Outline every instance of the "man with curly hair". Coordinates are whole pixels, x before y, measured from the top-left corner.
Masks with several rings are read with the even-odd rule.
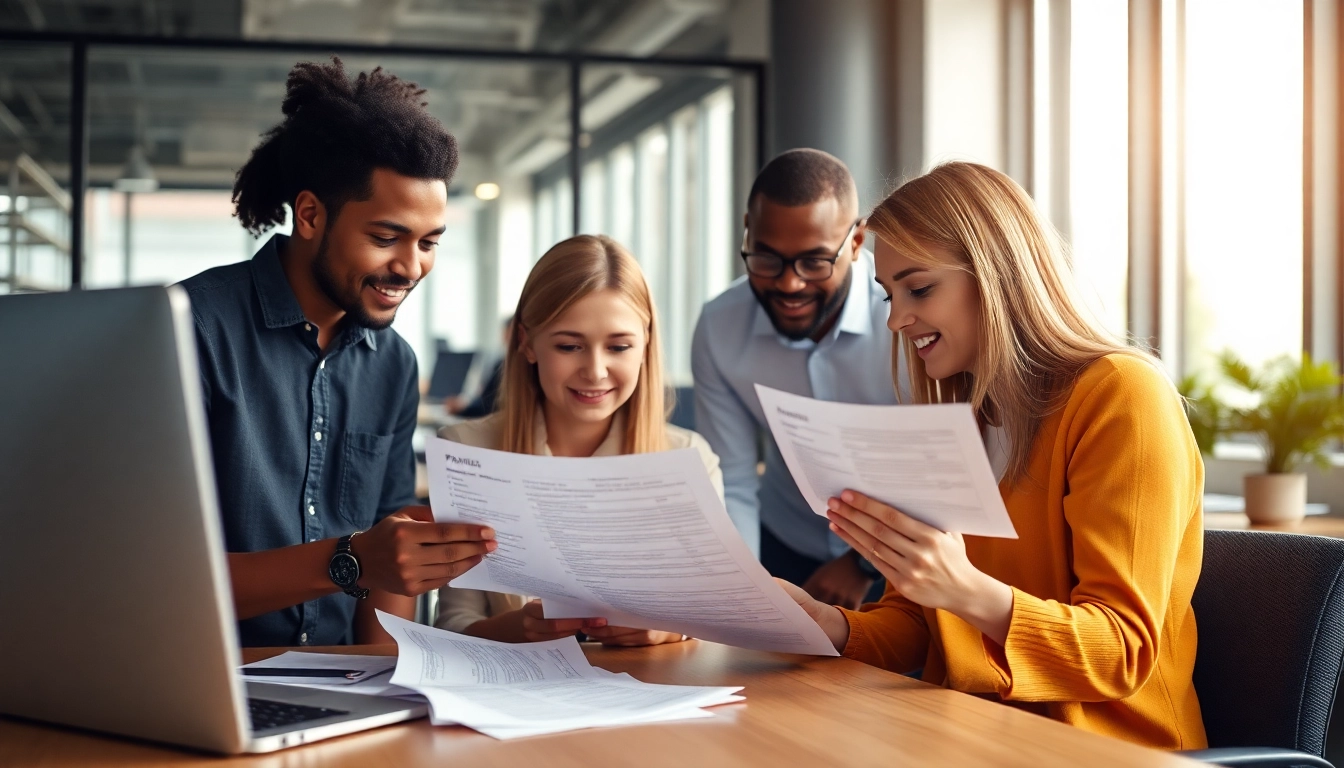
[[[434,523],[428,507],[414,506],[415,460],[411,443],[420,395],[414,351],[390,326],[400,304],[431,269],[447,215],[447,186],[459,163],[456,141],[425,109],[420,88],[377,69],[350,80],[338,58],[328,64],[300,63],[289,73],[282,122],[268,132],[238,173],[232,197],[241,223],[255,235],[282,224],[291,211],[292,235],[274,235],[250,261],[213,269],[184,281],[193,307],[204,396],[241,643],[253,646],[320,645],[386,641],[373,609],[412,617],[415,595],[437,588],[479,562],[496,544],[488,527]]]

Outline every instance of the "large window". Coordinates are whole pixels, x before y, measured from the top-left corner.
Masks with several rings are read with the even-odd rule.
[[[1278,0],[1185,0],[1185,119],[1184,152],[1185,282],[1184,331],[1187,371],[1207,370],[1215,354],[1229,348],[1251,363],[1302,350],[1303,92],[1303,4]]]
[[[1120,333],[1137,329],[1145,337],[1155,330],[1160,351],[1173,374],[1210,372],[1219,353],[1229,349],[1252,364],[1303,349],[1303,222],[1304,4],[1274,0],[1159,0],[1149,29],[1129,29],[1134,4],[1123,0],[1076,0],[1068,4],[1036,3],[1037,11],[1068,12],[1068,216],[1062,224],[1070,242],[1075,276],[1109,327]],[[1159,212],[1132,250],[1130,240],[1136,204]],[[1133,55],[1150,55],[1137,69],[1152,78],[1129,82]],[[1131,172],[1143,177],[1151,170],[1151,180],[1131,199]],[[1061,66],[1051,49],[1037,66]],[[1136,124],[1131,122],[1131,103],[1146,110]],[[1154,44],[1132,46],[1150,33]],[[1142,316],[1127,317],[1131,306]]]
[[[654,68],[593,68],[584,114],[586,150],[581,178],[580,231],[607,234],[630,249],[647,277],[661,321],[663,347],[669,378],[675,384],[690,384],[690,338],[703,303],[728,287],[735,264],[735,228],[740,205],[734,198],[734,101],[732,88],[721,75],[687,75]],[[570,235],[572,189],[566,164],[558,164],[540,175],[534,205],[537,212],[537,257],[553,243]]]
[[[1094,310],[1112,331],[1123,334],[1127,329],[1128,201],[1128,4],[1127,0],[1089,0],[1072,4],[1070,17],[1069,162],[1069,213],[1068,232],[1075,275],[1084,297],[1094,304]]]
[[[620,45],[597,38],[584,41],[603,51],[603,63],[528,54],[535,39],[519,32],[521,43],[488,57],[367,47],[341,56],[350,75],[379,66],[422,87],[429,109],[458,139],[462,163],[449,191],[449,219],[434,271],[401,307],[394,328],[413,346],[426,377],[442,347],[498,353],[500,321],[512,311],[530,267],[547,248],[578,230],[609,234],[630,248],[647,272],[664,328],[672,381],[689,383],[689,339],[703,302],[724,288],[733,275],[737,186],[746,166],[740,157],[757,133],[734,105],[734,89],[748,94],[763,65],[724,61],[721,66],[636,58],[618,64]],[[233,179],[265,132],[280,121],[287,74],[296,62],[328,57],[259,38],[307,28],[299,16],[270,19],[244,14],[245,39],[238,47],[159,45],[104,37],[92,45],[73,37],[61,43],[7,42],[0,50],[0,292],[67,289],[74,279],[89,287],[178,282],[211,267],[251,258],[263,239],[247,234],[232,215]],[[83,188],[88,194],[70,196],[73,93],[85,92],[86,119]],[[676,9],[638,18],[658,40],[703,14]],[[410,33],[438,17],[426,11],[394,36]],[[78,237],[84,235],[82,258],[71,259]],[[539,27],[563,22],[548,15]],[[613,21],[622,4],[610,1]],[[71,77],[86,70],[76,90]],[[389,19],[406,21],[395,8]]]
[[[230,191],[165,191],[130,193],[101,188],[90,191],[86,216],[87,248],[85,282],[90,288],[172,283],[213,267],[248,259],[260,244],[233,219]]]
[[[0,293],[33,290],[64,290],[69,286],[71,275],[71,197],[63,169],[68,166],[69,137],[70,51],[66,46],[7,43],[0,46]]]

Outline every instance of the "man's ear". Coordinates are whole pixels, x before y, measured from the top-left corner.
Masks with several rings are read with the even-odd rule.
[[[293,235],[308,240],[317,240],[327,228],[327,217],[325,207],[315,194],[308,190],[303,190],[297,195],[293,205]]]
[[[868,221],[866,218],[860,220],[854,231],[852,260],[858,260],[862,247],[866,240]]]
[[[518,327],[518,337],[519,349],[530,364],[537,364],[537,359],[535,353],[531,346],[526,327],[520,324]]]

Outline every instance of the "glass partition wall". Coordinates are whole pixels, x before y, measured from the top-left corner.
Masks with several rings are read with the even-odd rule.
[[[69,191],[71,79],[70,48],[62,45],[13,43],[0,46],[0,293],[68,289],[71,279],[71,223],[73,202]]]
[[[434,271],[401,308],[395,327],[416,350],[426,377],[440,349],[498,351],[501,321],[512,311],[528,269],[554,242],[579,232],[606,233],[630,248],[648,272],[664,324],[672,381],[689,384],[688,344],[700,303],[726,287],[735,270],[733,222],[741,215],[741,168],[755,169],[760,101],[745,120],[733,94],[760,92],[761,63],[682,60],[668,62],[612,56],[227,40],[183,40],[78,36],[43,43],[20,42],[17,33],[0,50],[0,292],[172,283],[214,266],[246,259],[261,245],[232,216],[231,192],[235,174],[265,131],[280,121],[286,74],[296,62],[340,55],[351,74],[380,66],[425,88],[428,107],[459,140],[463,161],[450,189],[450,219]]]

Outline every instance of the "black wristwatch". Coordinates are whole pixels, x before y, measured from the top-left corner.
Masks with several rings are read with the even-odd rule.
[[[363,599],[368,597],[370,590],[357,586],[362,573],[358,558],[351,552],[351,540],[363,531],[356,532],[340,537],[337,542],[336,550],[329,563],[328,574],[333,583],[340,588],[346,594],[357,599]]]
[[[860,554],[855,550],[851,550],[854,554],[856,565],[861,574],[870,579],[876,580],[882,577],[881,573],[874,564]]]

